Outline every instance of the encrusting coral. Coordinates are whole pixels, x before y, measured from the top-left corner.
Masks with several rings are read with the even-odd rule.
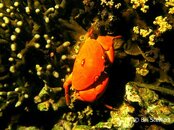
[[[174,22],[174,4],[173,0],[117,0],[54,0],[50,1],[44,0],[0,0],[0,122],[6,122],[0,125],[0,129],[65,129],[69,130],[94,129],[130,129],[135,127],[142,128],[166,128],[173,126],[174,120],[173,110],[174,82],[173,42]],[[72,71],[73,67],[73,63],[85,39],[85,35],[92,27],[93,33],[91,37],[95,39],[99,36],[111,35],[112,36],[122,35],[122,39],[115,39],[114,43],[115,61],[110,70],[106,70],[111,78],[107,89],[101,98],[93,103],[86,103],[76,100],[71,92],[76,90],[70,90],[71,103],[70,107],[66,106],[64,95],[63,86],[65,79]]]

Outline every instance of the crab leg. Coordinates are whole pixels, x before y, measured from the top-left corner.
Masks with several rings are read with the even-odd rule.
[[[71,84],[72,84],[72,73],[71,73],[66,80],[63,85],[65,92],[65,96],[66,104],[69,105],[70,103],[69,89]]]

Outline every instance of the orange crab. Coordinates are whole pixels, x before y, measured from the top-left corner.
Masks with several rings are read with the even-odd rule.
[[[114,43],[113,39],[117,38],[121,38],[121,36],[98,36],[98,38],[97,39],[93,39],[89,37],[87,37],[82,46],[75,60],[74,66],[72,72],[65,81],[63,85],[63,86],[65,90],[65,96],[67,105],[71,104],[70,103],[69,88],[72,87],[76,90],[74,94],[77,100],[78,99],[87,102],[92,102],[98,99],[104,92],[107,86],[109,79],[107,72],[104,70],[108,67],[108,63],[111,64],[114,62],[114,54],[113,43]]]

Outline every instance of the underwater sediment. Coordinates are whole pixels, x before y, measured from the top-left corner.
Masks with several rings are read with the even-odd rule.
[[[44,0],[0,0],[0,123],[0,129],[62,129],[68,130],[109,129],[131,129],[135,128],[142,129],[166,129],[173,127],[174,119],[174,103],[173,99],[174,95],[174,40],[173,36],[174,30],[174,1],[172,0],[107,0],[54,0],[50,1]],[[123,37],[115,41],[114,49],[115,53],[115,60],[108,73],[110,80],[106,90],[100,99],[92,103],[86,103],[75,99],[72,94],[75,90],[71,89],[71,105],[68,107],[65,102],[63,84],[66,78],[72,71],[75,58],[84,40],[84,36],[92,26],[95,37],[109,35],[113,36],[120,35]],[[103,104],[107,104],[114,109],[109,109]]]

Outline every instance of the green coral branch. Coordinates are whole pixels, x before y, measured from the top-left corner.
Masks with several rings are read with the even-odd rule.
[[[146,88],[157,91],[162,93],[167,94],[174,96],[174,90],[167,88],[157,86],[159,85],[153,84],[148,84],[137,82],[130,82],[128,83],[133,85],[131,86],[135,85],[141,87]]]

